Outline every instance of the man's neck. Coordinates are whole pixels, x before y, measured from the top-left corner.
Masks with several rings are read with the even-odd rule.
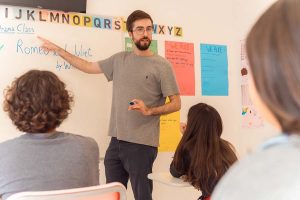
[[[142,51],[135,47],[133,52],[135,52],[133,53],[139,56],[143,56],[147,57],[148,56],[152,56],[153,54],[153,52],[148,48],[147,50],[143,51]]]

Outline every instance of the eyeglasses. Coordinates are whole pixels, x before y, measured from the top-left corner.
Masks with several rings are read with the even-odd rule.
[[[139,35],[143,35],[145,32],[146,31],[148,35],[149,34],[152,34],[153,30],[153,27],[152,26],[148,26],[147,28],[146,26],[146,29],[143,27],[138,27],[134,30],[132,31],[135,32]]]

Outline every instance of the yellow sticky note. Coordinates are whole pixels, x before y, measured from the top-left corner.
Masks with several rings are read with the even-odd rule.
[[[175,151],[179,142],[181,138],[180,127],[180,112],[178,111],[167,115],[162,115],[160,118],[160,145],[158,149],[159,152],[170,152]],[[169,100],[165,101],[168,102],[168,101]]]

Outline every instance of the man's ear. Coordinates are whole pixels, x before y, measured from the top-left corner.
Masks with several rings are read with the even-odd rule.
[[[130,32],[128,32],[130,38],[132,39],[133,34],[130,30]]]

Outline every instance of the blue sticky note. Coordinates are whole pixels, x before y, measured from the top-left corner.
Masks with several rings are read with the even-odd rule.
[[[228,96],[228,67],[227,48],[225,45],[205,44],[200,44],[201,73],[202,93],[203,96]]]

